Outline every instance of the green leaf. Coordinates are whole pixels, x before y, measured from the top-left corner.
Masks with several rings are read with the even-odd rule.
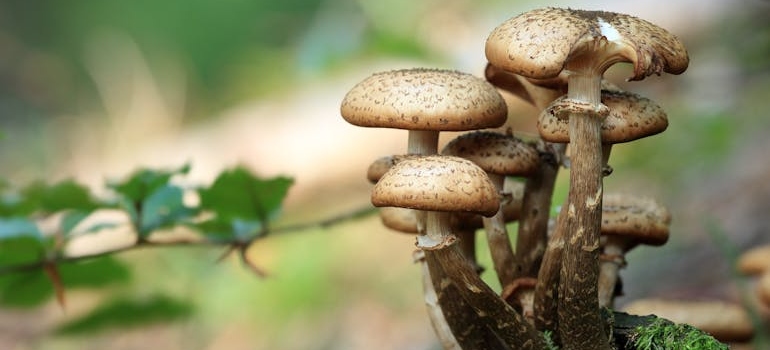
[[[0,275],[0,304],[8,306],[23,308],[28,308],[35,307],[49,300],[53,295],[53,288],[51,282],[45,274],[42,268],[33,271],[3,275]]]
[[[201,207],[216,213],[218,217],[228,220],[238,219],[266,221],[274,217],[279,211],[283,200],[293,182],[289,177],[276,177],[268,179],[264,179],[257,177],[242,167],[238,167],[220,174],[210,188],[201,190]]]
[[[183,223],[197,213],[196,210],[186,206],[183,202],[184,191],[180,187],[168,185],[165,185],[157,189],[144,200],[141,207],[139,233],[141,237],[146,237],[155,230]]]
[[[83,334],[92,334],[96,331],[101,331],[109,329],[123,329],[133,327],[141,327],[153,323],[169,322],[188,318],[194,311],[193,304],[173,299],[169,296],[155,295],[147,298],[130,299],[126,298],[116,299],[101,305],[84,316],[66,323],[58,329],[57,333],[66,335]]]
[[[59,265],[59,271],[63,284],[68,288],[102,287],[113,284],[130,280],[131,276],[130,270],[123,263],[112,257],[106,256],[74,263],[63,264]]]
[[[96,209],[98,205],[91,195],[87,188],[71,180],[67,180],[51,185],[38,181],[27,186],[22,193],[26,200],[34,205],[36,210],[48,213],[52,213],[71,209],[75,210],[88,211]]]
[[[203,233],[212,239],[239,240],[246,240],[260,233],[265,224],[276,216],[280,211],[282,203],[290,187],[293,183],[292,179],[285,177],[277,177],[266,179],[255,176],[242,166],[221,173],[210,187],[200,190],[201,208],[214,214],[213,218],[199,226]]]
[[[35,261],[39,259],[46,247],[46,241],[40,233],[36,225],[31,221],[25,218],[0,218],[0,266],[6,265],[26,263]]]
[[[133,174],[127,179],[122,182],[114,182],[107,185],[119,194],[133,202],[141,202],[153,193],[159,188],[167,185],[172,177],[176,175],[183,175],[188,173],[190,168],[188,163],[177,169],[163,171],[165,170],[140,169]]]

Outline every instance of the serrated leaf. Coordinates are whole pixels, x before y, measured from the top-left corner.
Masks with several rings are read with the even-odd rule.
[[[170,170],[164,170],[142,169],[135,172],[128,178],[121,182],[115,182],[108,184],[114,191],[133,202],[140,202],[153,193],[159,188],[168,184],[171,178],[176,175],[182,175],[188,173],[190,168],[188,163],[178,169]]]
[[[276,177],[268,179],[259,178],[242,167],[240,167],[221,173],[211,186],[200,191],[201,203],[201,208],[215,214],[214,218],[208,224],[209,228],[218,228],[222,230],[229,230],[230,234],[236,238],[242,238],[256,234],[266,222],[274,218],[280,210],[283,201],[293,181],[290,177]],[[206,226],[202,227],[205,235]]]
[[[123,329],[133,327],[145,326],[152,323],[171,322],[189,317],[194,311],[193,305],[164,295],[155,295],[148,298],[132,299],[123,298],[110,301],[101,305],[86,315],[65,324],[58,329],[56,333],[69,335],[80,334],[87,334],[91,335],[95,332],[115,328]]]
[[[155,230],[183,223],[194,215],[197,211],[192,208],[186,206],[183,202],[184,191],[177,186],[165,185],[158,188],[143,201],[141,208],[139,233],[140,237],[146,237]]]
[[[65,210],[73,210],[90,211],[96,209],[98,205],[87,188],[71,180],[67,180],[51,185],[41,182],[35,182],[27,186],[22,192],[25,200],[33,204],[37,211],[41,211],[47,213],[52,213]]]

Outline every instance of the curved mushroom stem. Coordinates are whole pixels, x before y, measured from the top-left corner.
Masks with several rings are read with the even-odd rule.
[[[482,220],[487,236],[488,243],[495,270],[502,287],[510,284],[514,279],[514,265],[515,259],[507,230],[505,224],[505,220],[502,207],[504,204],[501,202],[500,208],[494,216],[488,218],[483,216]],[[495,186],[498,192],[502,193],[505,176],[501,175],[487,173],[491,181]]]
[[[432,247],[424,247],[426,260],[439,302],[448,323],[459,344],[465,349],[545,349],[545,341],[542,335],[520,315],[516,312],[484,282],[462,256],[454,242],[448,213],[434,212],[426,212],[426,224],[427,236],[431,242],[442,242]]]
[[[415,262],[419,263],[421,267],[424,296],[424,301],[426,305],[430,321],[435,333],[441,344],[443,349],[448,350],[461,350],[460,344],[458,343],[449,326],[442,310],[438,303],[438,297],[432,283],[428,266],[425,260],[424,252],[421,250],[416,250],[413,257]]]
[[[614,306],[615,289],[617,282],[619,273],[619,269],[625,266],[624,254],[626,250],[619,244],[610,239],[608,239],[604,246],[602,256],[600,259],[600,270],[598,284],[598,292],[599,306],[612,309]]]
[[[567,231],[567,222],[566,218],[569,201],[567,199],[560,211],[551,237],[548,243],[538,275],[534,301],[535,327],[540,331],[548,331],[552,332],[552,339],[557,345],[560,344],[558,307],[559,295],[559,288],[561,272],[561,266]]]
[[[567,344],[573,349],[610,349],[608,339],[598,303],[598,267],[602,194],[601,118],[592,113],[569,113],[571,160],[570,183],[566,220],[569,237],[565,242],[560,278],[558,311],[559,317],[559,331],[563,344]],[[588,108],[598,109],[600,105],[601,77],[602,70],[597,72],[591,68],[571,73],[568,79],[568,98],[587,104]]]

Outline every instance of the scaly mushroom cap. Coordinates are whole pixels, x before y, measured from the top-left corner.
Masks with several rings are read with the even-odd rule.
[[[400,161],[406,159],[412,158],[417,155],[413,155],[407,154],[405,155],[398,155],[384,156],[377,159],[371,163],[367,170],[367,179],[370,183],[374,184],[394,165]]]
[[[747,251],[740,256],[737,265],[740,272],[747,275],[759,275],[770,271],[770,245],[765,245],[763,246],[755,247]]]
[[[602,203],[602,211],[601,234],[605,236],[621,236],[628,237],[631,245],[644,244],[658,246],[664,244],[668,239],[671,216],[667,209],[652,199],[622,194],[605,194]]]
[[[472,162],[461,158],[449,156],[432,155],[403,160],[391,168],[372,189],[371,200],[372,204],[377,207],[392,206],[422,210],[450,212],[469,212],[476,213],[486,216],[492,216],[498,211],[500,200],[497,191],[484,171]]]
[[[748,314],[741,306],[723,301],[692,301],[652,299],[641,299],[628,304],[624,309],[628,314],[643,315],[653,314],[676,323],[683,323],[691,325],[711,335],[722,342],[738,342],[751,340],[754,333],[753,326]]]
[[[518,138],[499,133],[487,131],[477,131],[460,135],[448,143],[442,150],[442,154],[460,157],[472,161],[485,171],[492,174],[511,176],[529,176],[536,171],[539,161],[538,151]]]
[[[365,79],[353,87],[344,98],[341,107],[341,114],[345,120],[352,124],[365,127],[382,127],[412,130],[448,131],[463,131],[497,127],[505,123],[507,116],[507,107],[503,98],[493,86],[482,79],[472,75],[455,71],[418,68],[377,73]]]
[[[679,74],[686,70],[689,60],[686,50],[681,42],[669,32],[649,22],[629,15],[600,11],[590,11],[556,8],[542,8],[523,13],[506,21],[493,30],[487,39],[485,51],[489,62],[501,68],[530,78],[541,79],[553,78],[569,66],[568,62],[584,59],[583,55],[601,56],[600,69],[604,69],[617,62],[629,62],[634,64],[634,73],[630,80],[640,80],[650,75],[664,72]]]
[[[660,133],[668,127],[668,120],[665,111],[651,100],[630,92],[601,90],[601,99],[603,104],[608,107],[609,114],[604,118],[601,128],[602,143],[611,144],[628,142]],[[541,137],[546,141],[558,143],[566,143],[570,142],[569,131],[569,120],[556,114],[562,109],[553,106],[559,106],[570,101],[564,97],[560,97],[540,113],[537,125]]]

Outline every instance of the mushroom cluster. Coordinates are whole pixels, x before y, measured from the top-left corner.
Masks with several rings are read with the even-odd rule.
[[[604,194],[603,177],[612,173],[608,162],[612,144],[632,141],[664,131],[669,123],[663,109],[647,98],[621,90],[602,77],[609,67],[620,62],[633,64],[632,80],[641,80],[652,74],[685,72],[690,58],[676,36],[644,20],[619,13],[552,8],[528,11],[503,22],[487,37],[485,51],[488,62],[483,78],[457,71],[425,68],[404,69],[376,73],[356,84],[342,100],[341,115],[349,124],[409,130],[405,154],[382,157],[370,165],[367,177],[374,185],[370,201],[381,209],[383,224],[396,230],[417,234],[415,260],[422,263],[426,304],[437,335],[446,349],[545,349],[550,342],[567,349],[612,349],[612,336],[601,308],[612,308],[614,297],[619,293],[618,270],[625,265],[624,254],[638,244],[661,245],[668,239],[669,212],[652,199]],[[506,90],[540,109],[537,121],[540,138],[524,141],[509,130],[503,133],[493,130],[506,124],[509,109],[498,90]],[[495,273],[503,289],[497,293],[478,276],[482,270],[476,261],[475,230],[485,230]],[[569,192],[558,218],[550,218],[555,180],[560,169],[569,168]],[[439,148],[438,135],[442,131],[466,132]],[[519,221],[515,241],[509,231],[511,219]]]

